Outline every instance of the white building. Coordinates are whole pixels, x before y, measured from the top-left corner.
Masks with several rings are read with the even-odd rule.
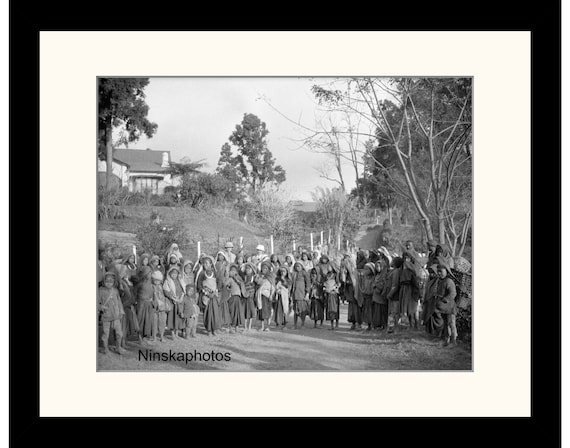
[[[170,151],[156,151],[149,149],[144,150],[138,149],[114,149],[112,173],[119,179],[120,186],[127,186],[130,192],[141,192],[145,190],[149,190],[154,194],[163,194],[165,186],[176,186],[177,182],[172,177],[169,173],[170,161]],[[98,171],[101,173],[106,173],[106,161],[98,160]]]

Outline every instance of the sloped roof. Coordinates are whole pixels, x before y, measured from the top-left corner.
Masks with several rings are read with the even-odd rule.
[[[140,149],[114,149],[113,158],[128,165],[131,171],[138,172],[164,172],[168,170],[168,168],[162,167],[162,156],[163,152],[168,153],[168,159],[170,162],[170,151],[158,151],[147,149],[142,150]]]

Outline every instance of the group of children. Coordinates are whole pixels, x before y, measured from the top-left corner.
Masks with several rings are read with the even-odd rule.
[[[177,244],[172,244],[163,258],[143,253],[138,261],[130,254],[123,258],[118,252],[108,264],[100,252],[98,310],[103,352],[108,352],[110,331],[114,329],[116,353],[124,353],[128,338],[135,338],[142,342],[164,341],[166,329],[172,339],[195,337],[200,313],[207,334],[214,335],[219,332],[251,332],[254,321],[259,322],[261,331],[268,332],[272,323],[277,329],[286,329],[292,315],[294,328],[304,327],[307,316],[312,320],[314,328],[322,327],[325,319],[330,322],[331,332],[339,328],[340,300],[348,302],[348,318],[352,330],[362,329],[362,324],[367,324],[367,330],[384,330],[390,333],[402,328],[402,319],[407,317],[411,328],[422,322],[428,332],[446,339],[446,343],[456,343],[455,314],[455,283],[448,278],[450,267],[437,244],[428,258],[429,278],[423,275],[425,265],[411,246],[400,256],[395,256],[383,248],[377,251],[359,251],[356,257],[346,253],[343,258],[330,260],[327,255],[302,250],[297,254],[267,256],[262,245],[257,246],[257,255],[233,254],[233,245],[230,241],[215,257],[203,253],[195,263],[183,257]]]

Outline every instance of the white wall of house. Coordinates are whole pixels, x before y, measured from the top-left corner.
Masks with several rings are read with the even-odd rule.
[[[112,171],[121,181],[122,186],[127,185],[128,181],[128,171],[127,166],[117,163],[113,163],[112,167]],[[98,172],[106,172],[107,166],[106,161],[98,160]]]

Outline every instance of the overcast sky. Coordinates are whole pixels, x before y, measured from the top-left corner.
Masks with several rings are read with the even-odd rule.
[[[144,137],[128,147],[137,149],[170,150],[173,161],[178,162],[185,157],[195,160],[205,159],[208,165],[204,170],[210,172],[216,169],[222,145],[227,142],[236,125],[241,122],[245,113],[253,113],[266,123],[269,133],[267,137],[268,145],[277,163],[284,167],[287,179],[285,186],[292,199],[311,200],[311,193],[317,186],[334,187],[336,183],[320,178],[316,169],[328,161],[325,155],[312,153],[300,146],[299,140],[304,136],[298,126],[286,119],[259,97],[264,97],[284,115],[311,128],[315,127],[315,118],[321,115],[310,90],[313,84],[327,82],[325,78],[267,78],[257,77],[231,78],[227,77],[189,78],[161,78],[151,78],[145,90],[147,103],[150,108],[148,119],[158,124],[158,131],[150,140]],[[354,186],[354,174],[349,165],[344,169],[345,181],[348,191]]]

